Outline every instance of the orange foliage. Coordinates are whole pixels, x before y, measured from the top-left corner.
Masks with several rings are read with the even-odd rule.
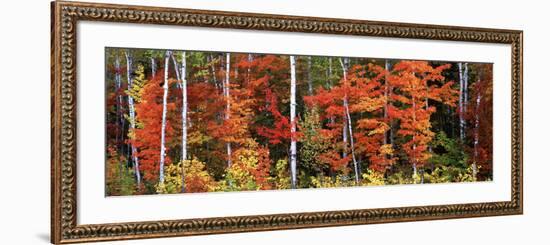
[[[147,82],[143,88],[141,102],[135,105],[137,122],[140,126],[128,134],[133,135],[129,141],[140,150],[137,154],[140,161],[140,170],[144,172],[143,179],[150,181],[157,180],[159,171],[160,151],[162,116],[163,104],[162,106],[163,92],[162,86],[163,82],[162,76],[163,72],[161,69],[153,79]],[[168,102],[167,106],[168,114],[168,119],[166,123],[166,141],[170,142],[176,133],[172,126],[174,119],[174,113],[169,113],[175,111],[175,102]],[[164,164],[169,165],[172,161],[167,153]],[[171,85],[177,81],[169,80]]]

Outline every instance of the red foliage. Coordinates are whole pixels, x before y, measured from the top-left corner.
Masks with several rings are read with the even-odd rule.
[[[479,166],[481,167],[479,171],[480,176],[487,176],[492,172],[493,136],[492,126],[493,124],[493,82],[492,84],[493,78],[491,66],[490,64],[476,64],[473,66],[477,66],[479,72],[477,81],[471,86],[470,91],[472,91],[467,107],[465,118],[472,127],[468,127],[467,133],[469,137],[473,141],[470,150],[470,164],[475,162]],[[479,95],[479,103],[477,100]]]
[[[137,122],[142,125],[133,131],[134,136],[129,141],[136,146],[139,150],[137,154],[140,161],[140,168],[144,173],[144,179],[150,181],[157,180],[159,171],[160,151],[162,121],[163,99],[162,77],[163,71],[161,70],[152,80],[147,82],[143,88],[141,102],[135,105]],[[175,118],[169,114],[166,124],[166,142],[170,142],[176,133],[172,125]],[[174,111],[176,106],[172,101],[167,104],[167,112]],[[166,165],[171,164],[171,160],[167,153],[165,160]],[[170,82],[171,86],[175,81],[171,80]]]
[[[400,120],[400,128],[397,133],[402,136],[408,139],[402,146],[411,164],[418,167],[422,167],[431,156],[431,152],[428,152],[428,143],[431,141],[434,134],[431,130],[430,116],[436,111],[435,107],[429,105],[429,100],[441,102],[451,106],[455,106],[458,92],[452,88],[453,82],[447,82],[440,73],[451,66],[448,64],[439,66],[434,68],[425,61],[401,61],[395,65],[388,78],[389,84],[400,92],[392,95],[391,100],[395,102],[404,105],[399,109],[393,106],[389,112],[392,117]]]

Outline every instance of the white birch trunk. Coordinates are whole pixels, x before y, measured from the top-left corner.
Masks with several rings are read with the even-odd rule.
[[[253,58],[252,54],[248,54],[248,61],[249,65],[247,69],[247,82],[250,82],[250,78],[251,72],[250,64],[253,60]]]
[[[352,123],[350,114],[349,109],[348,97],[346,93],[343,99],[343,103],[345,111],[345,117],[346,123],[344,123],[344,127],[348,128],[343,130],[348,132],[349,134],[349,138],[352,157],[353,165],[354,166],[355,180],[356,184],[359,184],[359,177],[360,179],[358,164],[355,155],[354,144],[354,140],[352,128]],[[343,62],[341,58],[340,61],[343,71],[343,77],[345,82],[347,82],[347,73],[348,59],[346,58],[345,57]]]
[[[134,163],[134,169],[137,183],[138,187],[139,188],[141,181],[140,171],[139,166],[139,160],[137,154],[137,150],[136,148],[132,143],[131,148],[131,155],[133,159]],[[125,52],[126,59],[127,63],[127,76],[128,90],[132,90],[132,59],[131,55],[127,52]],[[135,129],[136,125],[135,124],[135,110],[133,96],[132,98],[129,94],[128,96],[129,112],[130,121],[130,125],[131,129]]]
[[[216,88],[219,89],[219,85],[216,77],[216,72],[215,67],[213,61],[214,63],[214,56],[212,54],[208,57],[210,57],[210,61],[211,65],[210,66],[210,71],[212,76],[213,82]]]
[[[224,93],[226,100],[226,105],[225,120],[229,120],[230,118],[230,111],[231,107],[230,102],[230,53],[226,53],[226,65],[225,74],[224,89]],[[230,142],[226,142],[227,159],[227,163],[228,167],[231,167],[232,163],[231,157],[232,153],[231,143]]]
[[[176,72],[176,77],[178,81],[181,81],[181,77],[179,71],[180,68],[176,59],[174,55],[174,53],[172,53],[171,58],[173,62],[174,68],[175,74]],[[176,83],[176,87],[181,89],[181,85],[180,83]]]
[[[463,108],[465,113],[466,113],[468,109],[467,108],[469,100],[468,95],[468,84],[469,80],[468,75],[469,71],[468,67],[468,63],[465,63],[464,66],[464,73],[463,77],[464,81],[464,104]]]
[[[182,52],[181,78],[182,100],[182,174],[181,172],[182,178],[182,186],[181,193],[185,192],[185,171],[183,161],[187,160],[187,123],[188,119],[187,114],[188,107],[187,94],[187,90],[186,67],[186,52]]]
[[[154,77],[156,72],[156,63],[154,58],[152,56],[151,59],[151,69],[152,75],[150,76]]]
[[[166,51],[165,61],[164,66],[164,73],[163,96],[163,107],[162,116],[161,133],[160,152],[159,175],[159,183],[164,183],[164,168],[166,151],[165,147],[166,127],[167,103],[168,89],[168,76],[169,60],[171,56],[172,52],[170,51]]]
[[[307,80],[308,78],[308,94],[311,96],[313,93],[313,87],[312,74],[311,68],[312,70],[312,57],[310,56],[308,56],[308,64],[307,62],[308,68],[308,75]]]
[[[176,75],[177,80],[180,81],[182,80],[180,74],[179,70],[179,66],[175,57],[173,53],[172,52],[171,58],[173,62],[174,68]]]
[[[460,138],[463,142],[464,140],[464,135],[465,137],[464,131],[463,112],[464,112],[463,108],[464,100],[464,85],[463,72],[462,63],[458,63],[459,75],[459,81],[460,85],[459,94],[459,109],[458,107],[459,113],[459,132]]]
[[[477,91],[475,114],[475,123],[474,144],[474,157],[472,165],[472,173],[474,180],[475,182],[477,178],[477,163],[479,155],[479,111],[481,96],[481,92]]]
[[[344,148],[343,151],[342,156],[343,158],[347,157],[348,136],[347,123],[346,116],[344,116],[342,131],[343,143]],[[347,79],[347,72],[346,68],[343,63],[341,58],[339,59],[342,69],[343,69],[343,73],[344,79]]]
[[[354,164],[355,180],[356,184],[359,184],[359,168],[358,163],[355,156],[354,143],[354,142],[351,119],[347,97],[344,100],[344,106],[346,111],[348,130],[349,128],[349,136],[351,150],[353,163]]]
[[[290,113],[291,135],[290,154],[291,186],[294,190],[296,187],[296,181],[297,151],[297,143],[295,138],[296,126],[296,82],[295,61],[295,57],[291,55],[290,58],[291,77],[290,100]]]

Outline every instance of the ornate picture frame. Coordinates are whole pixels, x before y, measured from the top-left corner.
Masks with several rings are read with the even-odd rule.
[[[55,244],[100,241],[211,234],[354,225],[444,219],[523,214],[523,105],[522,101],[523,85],[523,32],[516,30],[493,29],[341,19],[200,10],[91,3],[56,1],[51,3],[51,171],[51,242]],[[209,218],[184,219],[96,224],[78,224],[77,181],[77,126],[77,60],[78,30],[77,25],[80,21],[125,23],[237,29],[378,37],[390,38],[423,39],[442,41],[470,42],[511,45],[511,164],[511,192],[510,201],[419,206],[311,212],[285,213]]]

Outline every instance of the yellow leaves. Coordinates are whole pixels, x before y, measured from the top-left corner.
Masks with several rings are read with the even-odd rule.
[[[129,89],[125,91],[127,95],[128,95],[134,99],[136,103],[137,103],[141,102],[143,87],[147,81],[145,78],[144,66],[140,64],[139,64],[136,70],[135,69],[136,76],[134,77],[132,81],[132,85]]]
[[[275,189],[289,189],[290,187],[290,177],[288,169],[288,163],[287,159],[282,159],[278,160],[275,166],[277,176],[271,179],[275,182]]]
[[[390,155],[394,154],[394,150],[391,144],[386,144],[382,145],[379,149],[379,153],[381,154]]]
[[[212,140],[212,137],[204,134],[200,131],[198,130],[196,131],[192,131],[188,132],[188,136],[187,140],[189,145],[202,145],[202,144],[211,140]]]
[[[361,97],[359,101],[355,104],[350,105],[350,109],[352,112],[359,111],[368,112],[372,112],[381,109],[385,105],[386,101],[385,97]]]
[[[361,184],[365,186],[380,186],[385,185],[385,181],[384,174],[370,169],[367,169],[366,173],[363,173],[362,176],[362,182]]]
[[[185,178],[185,192],[204,192],[213,190],[216,184],[214,180],[206,170],[204,163],[195,158],[188,160],[183,161],[183,166],[185,171],[184,175],[184,179],[182,179],[182,162],[165,166],[165,178],[163,183],[158,183],[156,186],[156,191],[160,194],[177,193],[181,192],[182,183]]]
[[[326,176],[310,177],[310,179],[313,185],[317,188],[322,188],[343,187],[347,187],[356,186],[354,178],[341,174],[343,175],[338,175],[333,178],[329,176]]]

